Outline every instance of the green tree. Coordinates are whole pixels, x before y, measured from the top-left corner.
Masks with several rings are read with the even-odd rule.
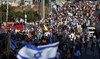
[[[31,10],[32,11],[20,12],[16,12],[15,14],[15,18],[20,18],[18,19],[22,18],[25,19],[25,13],[27,16],[27,21],[33,21],[40,20],[41,16],[36,12]]]
[[[15,18],[23,18],[24,20],[24,13],[20,12],[16,12],[15,14]]]
[[[38,13],[31,10],[32,11],[26,11],[27,17],[28,22],[29,21],[33,21],[40,20],[41,17],[40,16]]]
[[[20,18],[18,19],[22,18],[25,19],[25,12],[27,15],[27,20],[29,21],[40,20],[41,17],[40,16],[37,12],[31,10],[31,11],[18,12],[15,12],[14,9],[16,8],[9,5],[8,16],[8,21],[15,21],[15,18]],[[0,10],[0,14],[2,17],[3,21],[6,21],[6,9],[7,9],[6,5],[1,5]]]
[[[14,10],[14,6],[13,8],[10,4],[9,6],[8,9],[9,7],[8,12],[8,21],[14,21],[14,17],[15,13]],[[1,11],[0,15],[2,15],[3,19],[3,21],[6,21],[6,16],[7,6],[8,5],[5,4],[1,5],[0,10],[0,13]]]
[[[7,20],[6,19],[6,9],[8,8],[4,7],[7,5],[1,5],[0,10],[0,14],[2,17],[3,21]]]

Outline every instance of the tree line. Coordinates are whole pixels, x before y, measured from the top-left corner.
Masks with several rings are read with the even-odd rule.
[[[8,7],[9,8],[8,11],[8,21],[15,21],[17,17],[18,21],[20,18],[25,19],[25,13],[27,16],[27,21],[34,21],[42,19],[41,18],[40,14],[39,14],[36,12],[32,10],[26,10],[25,12],[25,10],[22,12],[18,11],[17,13],[15,10],[16,7],[12,7],[10,4]],[[0,20],[5,21],[6,21],[6,14],[7,6],[8,5],[4,4],[0,6]]]

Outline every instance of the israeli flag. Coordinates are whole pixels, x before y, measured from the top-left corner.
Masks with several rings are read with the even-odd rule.
[[[16,41],[15,43],[11,38],[10,41],[10,45],[11,51],[15,50],[15,49],[19,47],[16,45]]]
[[[20,22],[23,23],[24,23],[24,19],[20,18]]]
[[[56,43],[46,45],[38,46],[37,47],[26,43],[25,45],[27,45],[23,47],[18,53],[17,58],[20,59],[55,59],[56,54],[59,43],[60,42],[56,42]]]

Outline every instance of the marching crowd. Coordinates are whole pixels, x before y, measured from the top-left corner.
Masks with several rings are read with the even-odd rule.
[[[50,17],[49,18],[34,22],[34,24],[31,30],[26,32],[22,30],[18,32],[10,27],[11,28],[7,29],[5,33],[1,33],[0,31],[0,58],[5,59],[17,59],[16,56],[19,50],[24,46],[23,42],[25,41],[36,46],[41,45],[50,44],[56,42],[60,42],[58,47],[57,54],[55,58],[58,59],[80,59],[80,57],[82,54],[82,50],[83,48],[87,48],[88,46],[88,42],[92,42],[90,49],[91,51],[95,50],[92,48],[97,47],[99,51],[100,49],[99,42],[97,32],[96,34],[96,30],[92,37],[89,37],[87,32],[86,29],[89,26],[93,27],[96,24],[94,23],[99,21],[95,15],[96,7],[96,6],[100,4],[100,2],[83,2],[79,3],[81,2],[73,3],[71,2],[69,3],[56,4],[55,6],[53,15]],[[7,40],[9,36],[8,34],[9,34],[12,29],[12,32],[11,39],[15,42],[18,47],[12,51],[11,52],[9,56],[7,55],[6,50],[7,44]],[[7,27],[3,27],[0,29],[4,28],[3,29]],[[100,55],[100,50],[99,53]]]

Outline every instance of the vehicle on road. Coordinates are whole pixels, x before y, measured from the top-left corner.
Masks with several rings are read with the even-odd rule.
[[[95,27],[87,27],[87,31],[88,37],[92,37],[95,32]]]

